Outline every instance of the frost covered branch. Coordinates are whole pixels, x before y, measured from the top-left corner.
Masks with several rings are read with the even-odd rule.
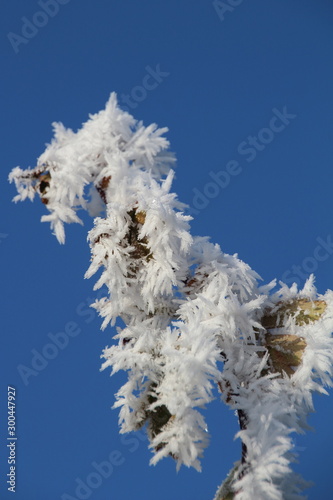
[[[42,216],[42,221],[48,221],[60,244],[65,242],[64,223],[82,222],[77,213],[83,209],[96,219],[89,235],[92,258],[86,274],[87,279],[101,271],[94,289],[105,287],[105,296],[92,305],[103,319],[102,329],[114,324],[120,317],[126,326],[117,329],[116,343],[104,350],[102,369],[110,367],[113,373],[122,370],[128,371],[128,380],[117,392],[114,407],[119,408],[120,432],[125,433],[146,426],[153,454],[152,465],[168,455],[174,458],[178,469],[182,464],[200,469],[200,459],[208,442],[207,428],[202,410],[214,397],[214,387],[218,388],[222,400],[239,415],[240,430],[237,434],[242,443],[242,456],[216,494],[215,500],[299,499],[305,483],[290,469],[294,458],[291,433],[307,430],[306,415],[313,409],[312,392],[326,393],[325,386],[331,386],[332,366],[333,292],[318,296],[311,276],[302,290],[281,284],[277,292],[275,281],[263,286],[259,284],[260,277],[235,255],[228,255],[206,238],[190,236],[189,217],[183,213],[186,208],[171,191],[174,157],[168,150],[169,144],[163,135],[168,129],[160,129],[154,124],[146,127],[118,107],[116,95],[112,94],[104,110],[92,116],[76,134],[61,124],[54,124],[54,138],[40,157],[35,168],[25,170],[15,167],[9,177],[19,191],[15,201],[39,197],[50,214]]]

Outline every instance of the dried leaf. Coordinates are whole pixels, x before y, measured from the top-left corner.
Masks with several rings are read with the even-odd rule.
[[[304,350],[306,346],[305,340],[301,337],[294,335],[287,334],[283,335],[277,335],[267,334],[265,338],[267,347],[273,367],[277,371],[281,373],[286,372],[289,376],[293,375],[294,371],[293,367],[298,367],[301,363]]]
[[[135,212],[135,220],[139,223],[143,225],[145,221],[146,217],[146,213],[145,211]]]
[[[322,300],[311,301],[307,299],[297,299],[287,303],[281,303],[275,313],[267,312],[262,319],[262,325],[266,330],[283,327],[288,317],[293,316],[297,325],[300,326],[319,320],[326,308],[326,303]]]

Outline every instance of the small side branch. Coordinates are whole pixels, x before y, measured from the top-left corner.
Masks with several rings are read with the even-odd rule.
[[[248,421],[247,416],[244,410],[238,409],[240,410],[237,410],[238,417],[240,428],[241,430],[245,430],[247,427],[247,423]],[[241,464],[244,465],[246,464],[247,456],[247,448],[244,442],[242,442],[242,453]],[[244,475],[244,468],[243,470],[240,476]]]

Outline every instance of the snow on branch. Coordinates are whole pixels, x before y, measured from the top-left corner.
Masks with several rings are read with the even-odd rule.
[[[178,468],[183,464],[200,470],[200,461],[209,438],[203,410],[219,391],[222,400],[238,414],[240,429],[236,436],[242,443],[241,458],[216,493],[215,500],[300,499],[305,483],[292,471],[291,464],[295,458],[291,433],[307,430],[306,416],[313,409],[312,392],[326,393],[325,387],[332,386],[333,343],[333,291],[318,296],[312,276],[301,290],[280,283],[280,289],[274,293],[275,281],[264,286],[259,284],[260,277],[235,255],[228,255],[206,238],[191,236],[188,216],[183,213],[186,207],[171,190],[174,158],[164,134],[167,128],[160,129],[154,124],[147,127],[119,108],[114,92],[102,111],[94,115],[76,133],[60,124],[54,124],[54,137],[33,169],[14,168],[8,179],[15,183],[18,193],[13,201],[33,200],[37,193],[49,213],[41,218],[48,222],[60,243],[65,243],[64,223],[82,223],[77,213],[83,209],[96,219],[88,237],[92,256],[85,278],[90,278],[100,270],[95,289],[105,287],[107,294],[92,305],[103,319],[102,330],[120,318],[126,326],[117,329],[114,343],[103,351],[103,369],[110,367],[113,373],[125,369],[129,380],[117,391],[114,407],[119,408],[120,432],[130,432],[146,426],[153,454],[152,465],[168,455],[175,460]]]

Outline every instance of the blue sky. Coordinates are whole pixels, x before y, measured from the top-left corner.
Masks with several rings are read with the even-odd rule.
[[[333,219],[332,214],[333,102],[332,98],[333,6],[330,0],[225,0],[226,7],[202,0],[111,0],[57,0],[50,1],[15,0],[1,4],[2,102],[2,138],[0,251],[2,288],[1,413],[6,412],[7,385],[17,388],[17,500],[61,500],[64,493],[75,498],[75,488],[89,479],[94,486],[84,494],[92,500],[125,500],[129,498],[202,500],[212,498],[216,488],[240,454],[240,443],[232,441],[237,428],[236,417],[216,399],[206,411],[212,441],[203,461],[203,473],[184,469],[177,474],[171,459],[149,468],[150,453],[144,436],[119,437],[113,395],[125,377],[99,371],[101,350],[112,341],[113,330],[99,331],[100,321],[87,306],[94,299],[93,280],[82,279],[90,261],[86,235],[93,221],[86,219],[85,227],[68,226],[66,246],[60,246],[46,224],[38,222],[45,209],[40,202],[10,203],[16,192],[6,179],[13,166],[32,167],[51,136],[51,122],[59,121],[76,130],[92,114],[103,107],[111,91],[117,91],[120,101],[138,120],[169,127],[168,137],[179,161],[174,189],[193,209],[193,234],[208,235],[228,253],[236,253],[260,274],[265,282],[277,277],[301,283],[314,270],[319,293],[333,287]],[[333,397],[315,397],[316,413],[309,418],[316,431],[294,439],[301,456],[297,471],[317,484],[308,492],[309,499],[328,498],[331,491]],[[57,333],[67,331],[68,344],[49,353],[52,358],[24,381],[17,367],[32,367],[33,357],[51,343]],[[5,428],[1,422],[0,476],[8,473]],[[100,482],[95,470],[105,460],[113,463]],[[2,479],[1,498],[12,498]]]

